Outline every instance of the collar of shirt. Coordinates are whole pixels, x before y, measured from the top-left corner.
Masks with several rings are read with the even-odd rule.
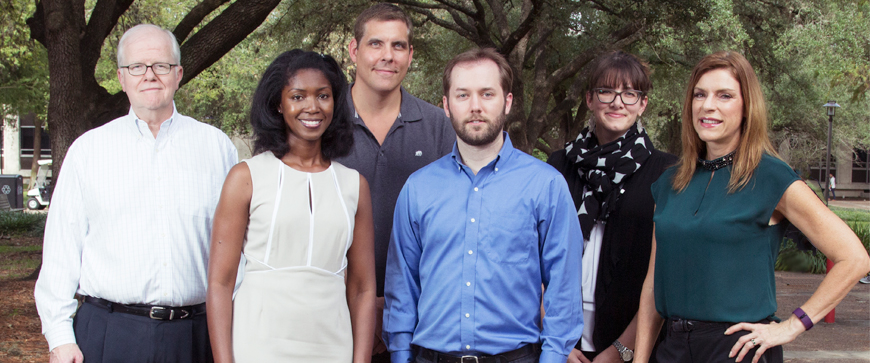
[[[143,120],[139,119],[131,107],[128,113],[127,117],[133,121],[131,124],[135,132],[137,132],[139,136],[145,136],[152,140],[156,140],[157,138],[153,136],[148,124]],[[176,123],[173,121],[180,119],[180,118],[173,100],[173,112],[169,119],[166,120],[161,123],[160,130],[157,135],[159,138],[168,137],[173,130],[172,124]]]
[[[480,170],[492,168],[492,171],[497,173],[499,171],[499,167],[509,166],[514,154],[517,150],[513,147],[509,136],[506,131],[502,131],[502,135],[504,138],[504,143],[495,159]],[[462,158],[456,142],[454,142],[453,150],[451,154],[451,157],[456,166],[458,171],[464,171],[473,179],[475,175],[471,169],[462,162]]]
[[[417,104],[411,99],[411,95],[402,87],[400,87],[402,97],[399,114],[396,120],[403,122],[415,122],[423,119],[423,113],[418,104]],[[354,112],[353,122],[358,125],[365,126],[364,122],[359,116],[353,102],[351,90],[353,86],[352,82],[348,87],[346,94],[347,103]]]

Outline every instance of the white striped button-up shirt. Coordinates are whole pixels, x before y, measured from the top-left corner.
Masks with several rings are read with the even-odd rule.
[[[163,122],[156,139],[144,121],[138,119],[131,109],[129,114],[83,134],[69,148],[54,190],[45,231],[42,268],[35,290],[36,303],[42,323],[42,329],[51,349],[63,344],[75,343],[71,317],[77,309],[74,293],[102,298],[116,303],[184,306],[202,303],[206,299],[207,265],[212,220],[223,182],[230,168],[237,163],[237,151],[227,136],[218,129],[174,112],[170,119]]]

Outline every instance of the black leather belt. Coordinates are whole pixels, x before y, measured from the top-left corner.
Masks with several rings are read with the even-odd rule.
[[[84,297],[85,302],[105,309],[109,311],[148,317],[157,320],[164,320],[168,321],[173,320],[187,319],[206,312],[205,303],[190,306],[176,307],[145,305],[125,305],[111,302],[107,300],[89,296]]]
[[[668,330],[676,332],[690,332],[696,329],[705,328],[725,328],[725,329],[737,323],[718,322],[714,322],[691,320],[679,318],[669,318],[667,324]]]
[[[418,347],[418,355],[422,358],[437,363],[506,363],[528,355],[539,353],[541,351],[540,344],[529,344],[517,349],[496,355],[466,356],[455,356],[428,349],[422,347]]]

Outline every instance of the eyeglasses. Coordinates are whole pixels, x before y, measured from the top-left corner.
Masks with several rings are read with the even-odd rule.
[[[160,63],[155,63],[151,65],[148,65],[140,63],[135,63],[127,66],[122,66],[118,68],[127,68],[129,74],[135,76],[144,75],[147,71],[148,68],[151,68],[155,75],[162,75],[169,74],[172,68],[178,64]]]
[[[604,88],[597,88],[593,90],[597,96],[599,102],[607,104],[613,103],[618,95],[624,105],[633,105],[637,103],[643,95],[643,91],[633,90],[627,90],[620,92],[618,92],[612,89]]]

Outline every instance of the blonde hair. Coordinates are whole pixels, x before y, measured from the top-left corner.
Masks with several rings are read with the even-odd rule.
[[[701,77],[708,72],[719,69],[729,70],[731,74],[740,84],[740,90],[743,101],[743,117],[740,129],[740,139],[734,156],[730,180],[728,184],[728,192],[732,193],[746,186],[765,152],[774,157],[779,158],[767,134],[768,122],[766,106],[760,84],[754,70],[744,56],[739,53],[731,51],[722,51],[705,56],[694,68],[687,86],[682,114],[682,131],[681,135],[682,151],[676,172],[672,180],[673,189],[680,193],[687,187],[696,169],[697,158],[706,155],[706,145],[699,137],[694,128],[693,112],[692,108],[694,89]]]

